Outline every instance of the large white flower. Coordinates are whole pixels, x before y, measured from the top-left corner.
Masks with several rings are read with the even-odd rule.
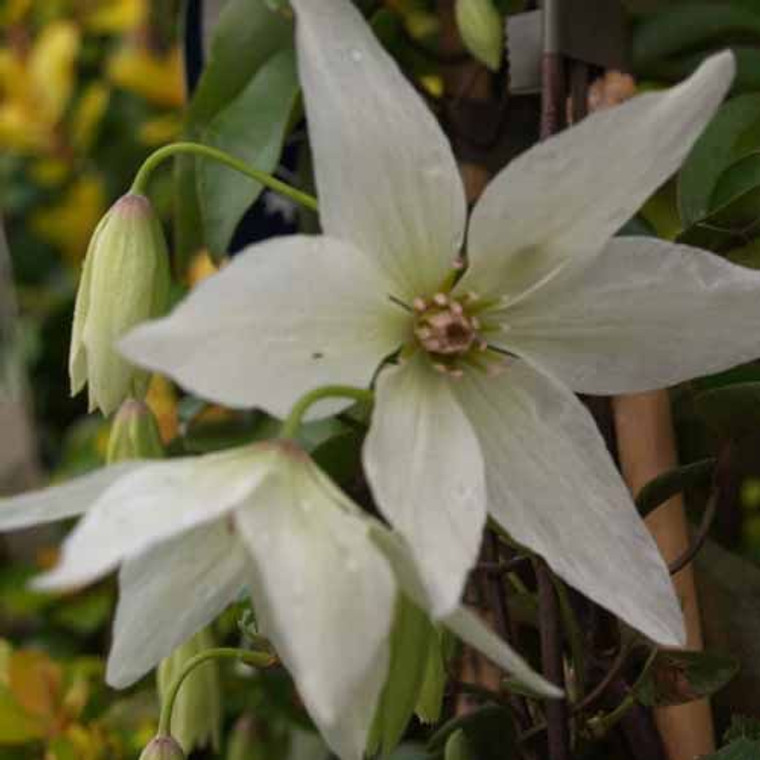
[[[444,614],[458,603],[466,573],[476,559],[487,511],[518,541],[543,555],[559,576],[655,640],[668,645],[683,642],[682,616],[666,568],[588,414],[573,392],[608,394],[656,388],[744,361],[759,355],[760,276],[701,251],[650,239],[612,237],[680,163],[726,93],[735,68],[729,53],[710,58],[687,82],[666,92],[647,94],[597,115],[518,157],[492,181],[470,215],[464,273],[460,271],[467,207],[455,160],[441,128],[348,0],[291,0],[297,15],[297,46],[318,187],[323,236],[295,236],[255,245],[199,288],[167,318],[136,329],[122,345],[128,358],[170,375],[192,391],[231,406],[259,406],[281,416],[301,393],[325,383],[368,384],[385,358],[402,348],[398,364],[379,373],[375,412],[364,451],[365,466],[380,509],[409,542],[436,613]]]
[[[91,582],[120,565],[120,595],[107,671],[107,681],[118,688],[131,684],[209,623],[247,588],[250,592],[258,622],[294,678],[306,706],[328,743],[343,760],[360,759],[388,668],[390,630],[397,591],[394,568],[405,593],[426,604],[405,552],[381,525],[367,517],[295,446],[281,440],[183,460],[118,464],[60,486],[0,501],[0,530],[9,530],[81,514],[85,515],[64,544],[60,565],[36,581],[39,588],[64,589]],[[539,693],[559,694],[493,633],[465,610],[457,610],[444,621],[454,632]]]

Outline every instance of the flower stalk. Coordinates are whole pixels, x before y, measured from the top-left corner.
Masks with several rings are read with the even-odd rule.
[[[166,160],[180,154],[190,154],[213,160],[245,175],[277,193],[312,211],[318,211],[317,199],[309,194],[295,188],[265,172],[259,170],[221,150],[198,143],[190,142],[177,142],[159,148],[146,159],[137,173],[132,185],[131,192],[145,194],[147,185],[154,170]]]
[[[370,402],[374,399],[372,391],[343,385],[329,385],[318,388],[303,395],[293,406],[288,416],[284,421],[281,428],[279,437],[286,440],[296,438],[305,416],[308,411],[314,404],[329,398],[349,398],[359,402]]]

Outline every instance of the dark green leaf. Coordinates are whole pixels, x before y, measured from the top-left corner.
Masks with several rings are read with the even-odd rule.
[[[720,176],[729,165],[737,158],[736,151],[746,133],[760,122],[760,94],[748,94],[733,99],[724,104],[696,143],[686,160],[679,175],[678,191],[680,212],[683,226],[687,228],[707,217],[711,210],[711,201]]]
[[[329,439],[315,448],[312,453],[312,457],[319,467],[323,470],[335,481],[344,486],[350,483],[360,471],[361,465],[361,446],[364,436],[359,431],[349,430]]]
[[[278,52],[263,64],[239,95],[219,112],[202,131],[203,142],[227,152],[256,169],[271,174],[277,167],[293,109],[298,99],[299,87],[294,50],[288,47]],[[199,157],[196,168],[200,203],[206,244],[217,261],[225,254],[236,227],[245,212],[261,193],[263,185],[221,164]]]
[[[694,411],[714,430],[724,437],[738,438],[747,434],[756,433],[760,428],[760,382],[747,382],[711,389],[698,394],[692,400]]]
[[[636,504],[640,514],[645,516],[674,496],[690,488],[709,484],[716,465],[716,459],[706,459],[673,469],[658,476],[643,487],[636,498]]]
[[[733,657],[702,651],[659,651],[654,660],[636,694],[637,700],[646,706],[664,706],[682,704],[710,696],[725,686],[738,672],[739,664]]]
[[[292,40],[292,22],[283,13],[271,9],[265,0],[229,0],[222,11],[212,40],[210,53],[188,111],[189,120],[196,125],[206,124],[244,89],[258,69],[276,52]]]
[[[734,715],[731,720],[731,724],[724,735],[723,740],[726,743],[742,738],[750,739],[754,741],[760,741],[760,719],[754,717],[741,715]]]
[[[195,170],[196,164],[193,155],[178,155],[174,160],[173,172],[174,190],[174,211],[173,215],[174,241],[173,251],[175,256],[174,267],[175,271],[181,278],[187,271],[193,255],[202,248],[204,241]],[[197,139],[197,135],[190,131],[186,131],[185,138],[192,141]]]
[[[428,742],[428,749],[432,752],[441,751],[446,745],[451,735],[461,729],[466,737],[472,760],[503,760],[510,757],[516,741],[515,730],[509,710],[503,706],[487,705],[478,710],[452,719],[439,729]]]
[[[701,760],[758,760],[760,757],[760,742],[742,738],[731,743],[717,752],[708,756],[704,756]]]
[[[474,760],[467,737],[463,729],[459,728],[451,734],[446,742],[444,753],[444,760]]]
[[[730,40],[760,40],[760,16],[745,9],[734,7],[727,3],[719,2],[696,2],[665,8],[640,21],[634,30],[632,53],[635,70],[655,61],[699,47],[704,47],[714,43],[722,47]]]

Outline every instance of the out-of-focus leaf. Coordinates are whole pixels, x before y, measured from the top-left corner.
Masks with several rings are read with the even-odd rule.
[[[760,741],[760,719],[754,717],[741,715],[733,715],[731,721],[731,723],[724,735],[723,741],[727,743],[743,738],[750,739],[754,741]]]
[[[45,721],[38,717],[30,715],[18,704],[8,688],[0,685],[0,746],[22,744],[41,738],[45,735],[47,726]]]
[[[273,173],[278,163],[293,109],[298,99],[299,85],[293,48],[287,48],[278,52],[263,64],[238,96],[221,110],[202,131],[203,142],[225,151],[255,168],[267,173]],[[196,168],[205,239],[211,253],[218,260],[225,254],[236,227],[245,212],[261,193],[263,185],[225,166],[200,157]]]
[[[737,438],[757,432],[760,428],[760,382],[747,382],[711,389],[697,394],[692,401],[694,411],[714,430],[724,437]]]
[[[760,742],[742,738],[731,743],[717,752],[703,757],[702,760],[758,760],[760,757]]]
[[[54,610],[52,617],[56,623],[76,633],[83,635],[91,635],[105,626],[111,615],[113,608],[114,596],[111,590],[107,588],[97,588],[70,600],[67,600]]]
[[[427,653],[424,673],[415,708],[415,712],[420,721],[430,724],[438,722],[441,716],[447,676],[445,666],[443,638],[450,636],[445,629],[436,632],[437,636],[431,636]]]
[[[28,650],[13,652],[8,665],[9,688],[14,698],[22,709],[31,715],[46,720],[51,720],[55,714],[58,702],[61,696],[62,680],[61,668],[42,652]]]
[[[272,9],[266,0],[229,0],[221,14],[211,44],[210,54],[189,107],[189,120],[195,124],[205,124],[244,89],[257,70],[277,51],[289,42],[292,36],[292,22],[283,13]]]
[[[734,98],[723,105],[716,116],[704,131],[687,158],[680,172],[678,188],[679,206],[683,227],[688,228],[708,216],[711,210],[711,201],[720,177],[726,168],[737,158],[736,149],[742,142],[742,138],[760,122],[760,94],[749,94]],[[760,144],[760,133],[756,138]]]
[[[475,760],[471,752],[468,740],[464,730],[460,728],[453,732],[447,739],[444,752],[444,760]]]
[[[682,704],[709,696],[723,688],[736,674],[739,668],[738,660],[730,656],[703,651],[659,651],[636,693],[637,700],[648,707]]]
[[[495,705],[486,705],[478,710],[465,715],[455,717],[442,726],[431,738],[428,743],[428,749],[432,752],[439,751],[445,747],[451,735],[461,729],[466,736],[472,760],[503,760],[510,757],[516,741],[515,731],[510,712],[507,708]]]
[[[716,465],[716,459],[706,459],[667,471],[652,480],[643,487],[636,498],[636,504],[640,514],[645,516],[674,496],[684,491],[688,488],[709,484]]]
[[[363,436],[359,431],[350,430],[339,434],[329,439],[315,448],[312,453],[312,457],[319,467],[329,475],[333,480],[342,485],[347,484],[359,474],[361,463],[361,447]]]
[[[428,619],[425,613],[403,595],[398,595],[391,639],[391,651],[388,675],[377,709],[368,745],[370,755],[378,752],[385,756],[389,755],[400,741],[413,714],[419,695],[426,669],[426,657],[431,640],[437,637],[437,632]]]
[[[704,47],[714,43],[724,48],[726,41],[738,37],[742,39],[760,39],[760,17],[756,14],[728,3],[716,2],[692,2],[665,8],[641,20],[636,26],[633,38],[632,53],[634,70],[653,62],[699,46]]]

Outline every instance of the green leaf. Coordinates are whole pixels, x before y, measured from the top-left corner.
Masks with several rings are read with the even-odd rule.
[[[760,382],[745,382],[708,390],[698,394],[693,399],[693,409],[711,428],[723,437],[738,438],[748,434],[756,433],[760,428]]]
[[[637,700],[646,706],[656,707],[682,704],[710,696],[724,687],[738,673],[739,665],[735,658],[725,655],[701,651],[659,651],[636,694]]]
[[[267,173],[273,173],[279,161],[288,126],[299,95],[299,87],[294,50],[289,47],[278,52],[263,64],[239,95],[219,112],[202,131],[202,142],[227,152],[255,168]],[[218,260],[225,254],[236,227],[245,212],[264,189],[261,184],[216,162],[199,157],[196,169],[205,240],[214,258]]]
[[[644,517],[674,496],[690,488],[709,484],[716,466],[716,459],[708,458],[673,469],[663,473],[646,484],[639,493],[636,499],[636,504],[640,514]]]
[[[478,710],[453,718],[438,730],[428,742],[428,749],[432,752],[439,751],[448,746],[449,739],[461,729],[466,737],[468,750],[472,760],[503,760],[510,757],[516,742],[515,730],[510,712],[505,706],[487,705]]]
[[[444,753],[444,760],[474,760],[467,737],[463,729],[458,729],[450,735],[446,743]]]
[[[388,676],[377,709],[368,745],[370,755],[379,752],[384,756],[390,754],[402,738],[417,703],[426,669],[428,650],[433,639],[439,635],[424,612],[403,595],[399,593],[391,639],[391,652]]]
[[[760,741],[760,719],[754,717],[742,715],[734,715],[731,719],[731,723],[728,729],[724,734],[723,741],[727,743],[743,738],[750,739],[754,741]]]
[[[355,430],[350,430],[334,436],[315,448],[312,453],[312,457],[316,463],[331,479],[344,486],[355,480],[361,468],[361,445],[364,437],[363,433]]]
[[[430,638],[424,673],[415,708],[415,712],[420,721],[424,723],[437,723],[441,715],[447,677],[445,666],[442,638],[450,636],[445,630],[437,630],[437,635]]]
[[[30,715],[17,703],[9,690],[4,686],[0,685],[0,745],[10,745],[23,744],[41,738],[45,735],[47,727],[44,720]]]
[[[758,760],[760,757],[760,742],[742,738],[731,743],[717,752],[703,757],[701,760]]]
[[[202,247],[204,239],[196,178],[196,167],[195,158],[190,155],[177,155],[174,160],[173,170],[174,200],[173,226],[174,236],[174,269],[181,278],[187,271],[193,257]],[[185,133],[185,138],[195,142],[199,136],[189,129]]]
[[[760,122],[760,94],[749,94],[734,98],[723,105],[694,146],[686,160],[679,175],[678,186],[679,209],[683,227],[688,228],[708,216],[711,210],[711,202],[721,174],[737,158],[736,151],[742,144],[742,138]]]
[[[705,47],[713,43],[720,47],[725,47],[726,42],[737,36],[743,39],[760,39],[760,16],[745,9],[734,7],[727,3],[696,2],[666,8],[647,17],[638,23],[634,31],[632,49],[633,66],[635,70],[650,63],[700,46]]]
[[[283,13],[272,10],[266,0],[230,0],[225,5],[218,21],[211,44],[209,56],[188,110],[189,121],[197,125],[207,124],[220,110],[241,93],[259,68],[276,52],[291,42],[293,24]]]

